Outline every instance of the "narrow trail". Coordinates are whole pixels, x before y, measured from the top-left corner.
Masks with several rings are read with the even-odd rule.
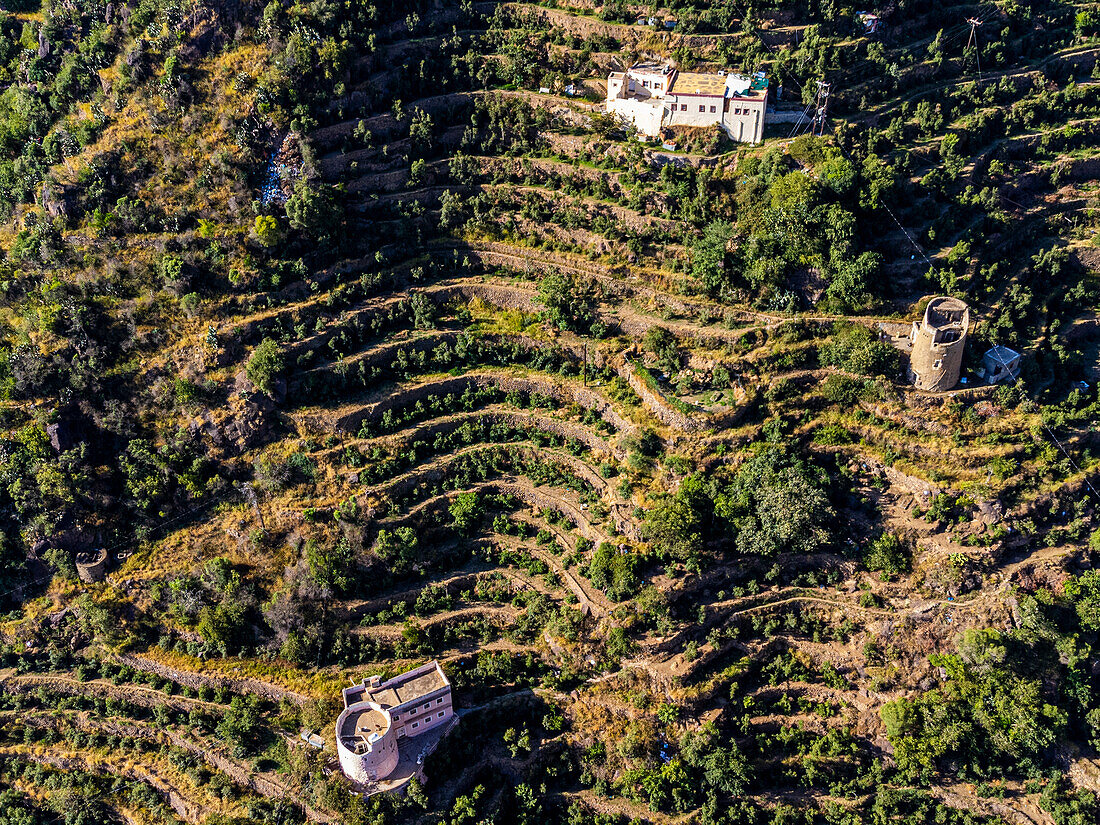
[[[69,722],[82,730],[100,732],[110,735],[137,738],[162,744],[166,738],[170,744],[197,757],[213,769],[226,775],[238,785],[269,799],[301,798],[301,789],[293,790],[279,780],[270,772],[262,772],[251,766],[232,759],[220,751],[216,743],[210,740],[198,741],[170,727],[165,726],[154,729],[149,725],[135,721],[121,722],[114,718],[106,719],[95,719],[84,712],[70,711],[65,713]],[[299,801],[302,806],[308,820],[323,823],[337,823],[338,819]],[[50,712],[50,718],[59,712],[55,710]],[[49,717],[42,717],[48,723]]]
[[[367,438],[352,437],[339,446],[320,452],[317,457],[336,460],[347,447],[364,448],[371,445],[384,445],[393,450],[405,448],[419,440],[427,440],[441,433],[449,434],[466,424],[503,423],[516,428],[530,427],[540,432],[578,440],[591,450],[611,455],[620,460],[625,460],[627,454],[614,443],[595,433],[589,425],[579,423],[567,417],[554,417],[504,403],[492,403],[478,409],[442,414],[425,421],[415,422],[384,434]],[[519,444],[525,442],[518,440],[502,443]]]
[[[122,698],[144,706],[164,705],[170,707],[183,708],[200,707],[224,713],[225,705],[175,694],[168,694],[151,687],[129,684],[118,684],[100,679],[83,681],[65,676],[50,674],[28,674],[8,675],[0,674],[0,689],[9,690],[24,686],[38,685],[56,688],[71,695],[82,695],[91,693]]]
[[[536,485],[524,476],[504,475],[494,479],[467,485],[461,490],[452,490],[422,501],[400,515],[381,520],[378,525],[390,528],[411,522],[415,523],[428,511],[438,509],[460,493],[470,491],[510,495],[536,510],[550,509],[561,513],[571,520],[580,534],[596,543],[605,542],[614,543],[613,539],[585,516],[585,511],[573,495],[566,493],[563,489]]]
[[[425,631],[439,625],[487,615],[495,623],[502,624],[513,621],[519,616],[520,611],[511,605],[482,604],[467,606],[437,613],[425,618],[413,616],[408,620],[413,625]],[[396,624],[357,626],[349,630],[354,635],[383,638],[387,639],[400,638],[403,634],[406,624]]]

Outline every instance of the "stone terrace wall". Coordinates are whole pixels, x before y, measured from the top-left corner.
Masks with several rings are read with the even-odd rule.
[[[196,689],[204,687],[221,688],[243,695],[256,695],[271,701],[278,701],[285,698],[299,704],[309,701],[309,697],[302,694],[267,683],[248,678],[234,678],[211,676],[181,670],[132,654],[122,654],[118,656],[120,662],[141,671],[153,673],[165,679]]]
[[[543,394],[565,404],[575,403],[584,408],[592,410],[619,432],[634,432],[636,427],[618,414],[607,400],[594,391],[585,387],[555,382],[545,378],[482,374],[474,374],[445,379],[396,393],[380,401],[369,404],[339,419],[336,426],[337,431],[356,433],[364,420],[376,424],[385,411],[427,400],[428,396],[453,394],[459,396],[469,388],[497,387],[503,392],[536,393]]]

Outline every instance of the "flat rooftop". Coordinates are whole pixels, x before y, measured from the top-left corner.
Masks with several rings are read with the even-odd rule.
[[[389,723],[385,714],[372,708],[365,709],[349,713],[345,718],[341,727],[340,736],[346,746],[353,748],[357,752],[361,752],[361,748],[356,745],[369,742],[370,736],[376,733],[381,735],[388,729]]]
[[[449,684],[437,665],[424,672],[411,671],[396,677],[374,689],[367,689],[372,701],[387,708],[395,707],[423,696],[445,687]]]
[[[672,70],[667,63],[660,61],[641,61],[631,66],[629,70],[633,71],[647,73],[664,74],[668,73]]]
[[[691,72],[681,72],[677,75],[670,91],[671,94],[696,94],[719,97],[724,96],[727,78],[723,75]]]

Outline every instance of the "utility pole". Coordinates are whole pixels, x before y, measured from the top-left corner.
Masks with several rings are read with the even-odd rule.
[[[977,65],[977,70],[979,82],[982,78],[980,64],[980,44],[977,29],[982,25],[982,21],[975,17],[967,18],[966,22],[970,25],[970,34],[966,48],[968,49],[973,45],[975,48],[975,54]]]
[[[811,128],[811,134],[823,135],[824,133],[831,84],[823,81],[817,81],[817,92],[814,103],[815,111],[813,122]]]

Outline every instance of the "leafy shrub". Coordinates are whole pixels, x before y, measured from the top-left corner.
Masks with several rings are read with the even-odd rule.
[[[284,369],[284,357],[277,343],[272,338],[265,338],[255,349],[246,366],[246,373],[249,379],[254,385],[267,394],[271,394],[274,387],[274,382]]]

